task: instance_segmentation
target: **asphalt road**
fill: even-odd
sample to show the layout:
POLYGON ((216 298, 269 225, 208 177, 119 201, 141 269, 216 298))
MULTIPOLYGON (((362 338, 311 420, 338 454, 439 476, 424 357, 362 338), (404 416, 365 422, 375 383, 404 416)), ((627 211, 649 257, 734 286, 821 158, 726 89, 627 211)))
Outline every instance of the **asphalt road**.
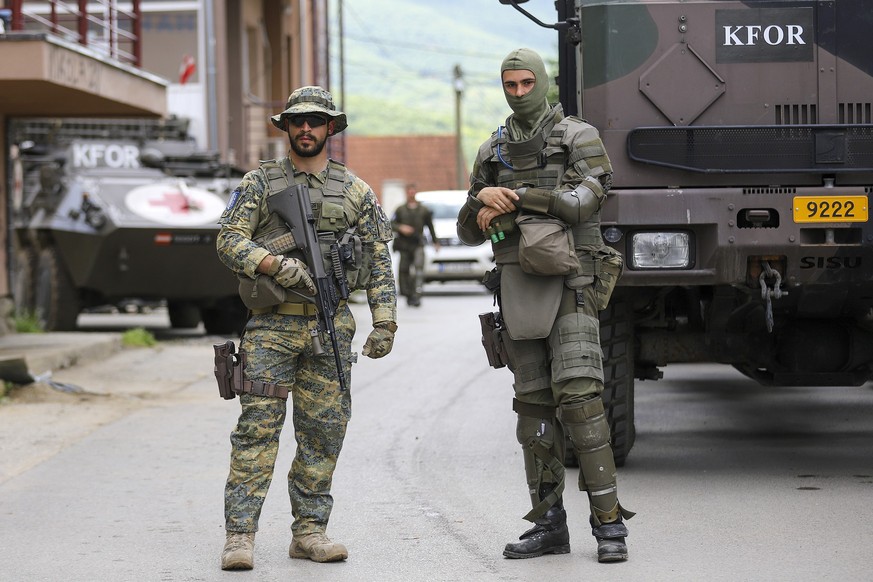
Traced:
MULTIPOLYGON (((502 546, 526 529, 527 494, 511 408, 511 374, 488 368, 480 342, 477 313, 491 309, 491 298, 474 286, 430 286, 420 309, 401 305, 396 350, 381 361, 361 357, 352 374, 353 417, 333 488, 335 507, 328 534, 349 546, 350 560, 334 565, 288 559, 290 509, 283 481, 294 449, 291 427, 284 433, 274 481, 262 513, 253 572, 221 572, 218 563, 223 540, 222 490, 227 472, 230 432, 238 411, 237 403, 220 400, 211 375, 211 345, 216 339, 196 330, 181 334, 167 330, 158 313, 145 320, 162 338, 160 349, 124 352, 108 360, 60 372, 55 376, 124 402, 127 408, 75 434, 0 485, 0 580, 173 580, 481 581, 605 579, 628 581, 769 581, 870 580, 873 563, 873 389, 867 387, 763 389, 725 366, 669 366, 662 381, 637 384, 637 440, 626 466, 619 471, 620 499, 638 515, 629 522, 630 561, 620 564, 598 565, 582 494, 575 490, 576 469, 569 470, 566 504, 570 515, 572 553, 529 560, 504 560, 502 546)), ((33 443, 50 438, 60 415, 22 427, 33 443)), ((366 306, 355 305, 359 349, 369 329, 366 306)), ((68 415, 102 400, 94 396, 65 404, 68 415)), ((114 329, 106 316, 88 316, 87 329, 114 329)))

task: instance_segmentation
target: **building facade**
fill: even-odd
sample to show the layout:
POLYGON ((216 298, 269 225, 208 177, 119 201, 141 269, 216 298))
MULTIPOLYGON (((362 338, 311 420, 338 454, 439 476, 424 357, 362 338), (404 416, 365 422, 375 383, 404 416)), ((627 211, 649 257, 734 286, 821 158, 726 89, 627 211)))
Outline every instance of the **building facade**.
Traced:
POLYGON ((201 148, 219 152, 223 161, 245 169, 256 166, 259 160, 284 154, 288 138, 269 123, 269 115, 283 108, 290 90, 303 84, 329 85, 328 3, 323 0, 150 0, 95 3, 7 0, 3 5, 3 26, 0 30, 0 90, 0 134, 5 160, 0 166, 0 319, 0 333, 6 331, 3 323, 12 311, 11 290, 13 243, 10 233, 10 202, 22 185, 12 169, 6 128, 12 119, 27 117, 131 117, 164 118, 171 115, 191 118, 190 129, 201 148), (87 6, 88 14, 77 13, 78 6, 87 6))

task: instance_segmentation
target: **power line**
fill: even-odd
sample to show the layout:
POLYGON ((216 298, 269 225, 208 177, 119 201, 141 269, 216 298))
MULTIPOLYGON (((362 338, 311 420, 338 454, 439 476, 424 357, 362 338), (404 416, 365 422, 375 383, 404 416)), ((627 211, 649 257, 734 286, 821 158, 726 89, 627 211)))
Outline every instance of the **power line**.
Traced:
POLYGON ((466 50, 453 50, 444 46, 431 44, 426 46, 419 43, 396 41, 390 41, 374 40, 371 38, 364 38, 346 34, 345 38, 359 42, 375 44, 382 46, 391 46, 410 49, 425 52, 430 52, 442 54, 447 54, 486 59, 499 61, 504 56, 496 53, 482 53, 466 50))

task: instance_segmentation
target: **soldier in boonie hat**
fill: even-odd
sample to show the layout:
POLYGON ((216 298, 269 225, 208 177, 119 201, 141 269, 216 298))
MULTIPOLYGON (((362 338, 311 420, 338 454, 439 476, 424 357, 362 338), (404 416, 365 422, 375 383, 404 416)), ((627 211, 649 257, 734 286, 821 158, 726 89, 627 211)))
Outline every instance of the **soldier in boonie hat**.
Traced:
POLYGON ((319 114, 327 116, 329 121, 335 121, 333 135, 338 134, 347 127, 346 115, 342 112, 336 110, 331 93, 319 86, 306 86, 295 90, 289 95, 286 105, 286 109, 280 113, 272 116, 271 120, 275 127, 283 131, 287 129, 285 117, 304 114, 319 114))

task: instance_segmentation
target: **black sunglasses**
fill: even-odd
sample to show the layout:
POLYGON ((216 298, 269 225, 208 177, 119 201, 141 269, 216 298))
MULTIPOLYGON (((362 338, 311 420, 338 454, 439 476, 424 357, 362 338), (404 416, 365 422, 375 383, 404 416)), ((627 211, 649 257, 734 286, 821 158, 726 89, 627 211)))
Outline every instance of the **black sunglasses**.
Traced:
POLYGON ((291 124, 299 128, 306 124, 311 128, 319 127, 327 123, 327 119, 323 116, 315 114, 304 114, 300 115, 289 116, 288 119, 291 124))

